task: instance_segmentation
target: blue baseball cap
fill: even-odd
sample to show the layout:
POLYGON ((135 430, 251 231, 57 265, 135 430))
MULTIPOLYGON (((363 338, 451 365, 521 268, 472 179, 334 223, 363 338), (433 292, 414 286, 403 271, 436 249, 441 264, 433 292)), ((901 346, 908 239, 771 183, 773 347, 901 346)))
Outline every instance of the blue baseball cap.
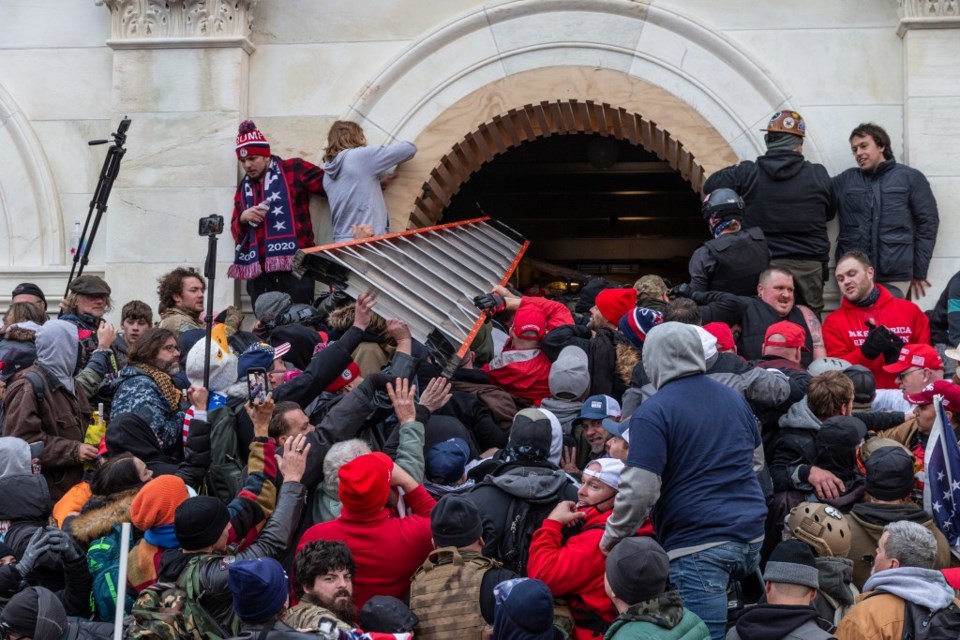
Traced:
POLYGON ((607 418, 603 420, 602 425, 605 430, 613 436, 621 438, 629 442, 629 420, 627 420, 620 422, 613 418, 607 418))
POLYGON ((425 457, 426 478, 430 480, 441 479, 446 483, 457 483, 463 476, 465 467, 470 458, 469 448, 466 441, 461 438, 454 437, 436 444, 430 448, 425 457))
POLYGON ((601 394, 592 396, 585 400, 581 408, 579 417, 574 420, 573 424, 577 425, 581 423, 583 419, 603 420, 609 418, 619 418, 621 411, 620 405, 614 398, 601 394))

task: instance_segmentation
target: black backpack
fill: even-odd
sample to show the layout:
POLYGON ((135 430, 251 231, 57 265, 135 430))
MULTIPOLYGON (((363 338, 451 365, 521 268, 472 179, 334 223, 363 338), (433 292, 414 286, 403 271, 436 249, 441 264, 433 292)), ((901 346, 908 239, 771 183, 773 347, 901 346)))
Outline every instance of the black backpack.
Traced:
POLYGON ((541 525, 543 521, 556 505, 557 501, 539 504, 532 504, 528 501, 513 497, 508 508, 505 522, 506 526, 502 536, 497 545, 497 557, 505 567, 514 571, 521 576, 526 576, 527 565, 533 534, 541 525))
POLYGON ((954 601, 948 607, 934 611, 906 600, 905 605, 902 640, 955 640, 960 637, 960 610, 954 601))

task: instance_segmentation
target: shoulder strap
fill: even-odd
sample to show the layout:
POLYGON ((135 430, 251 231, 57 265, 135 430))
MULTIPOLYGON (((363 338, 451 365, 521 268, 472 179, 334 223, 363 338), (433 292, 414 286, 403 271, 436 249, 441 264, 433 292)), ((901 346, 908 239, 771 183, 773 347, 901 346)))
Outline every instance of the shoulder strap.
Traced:
POLYGON ((38 412, 42 423, 46 421, 48 417, 45 405, 45 389, 44 382, 39 372, 33 370, 25 372, 25 377, 30 383, 34 394, 38 412))
POLYGON ((273 628, 276 623, 276 618, 272 618, 267 624, 265 624, 262 628, 258 636, 258 640, 265 640, 270 632, 273 628))

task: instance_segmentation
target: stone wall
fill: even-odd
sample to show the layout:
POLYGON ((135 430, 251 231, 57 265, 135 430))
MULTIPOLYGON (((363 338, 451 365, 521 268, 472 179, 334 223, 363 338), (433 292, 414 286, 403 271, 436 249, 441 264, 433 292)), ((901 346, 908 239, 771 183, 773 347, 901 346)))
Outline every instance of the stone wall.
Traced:
MULTIPOLYGON (((960 72, 955 3, 921 0, 810 0, 801 7, 783 0, 525 0, 478 2, 474 0, 367 0, 351 3, 304 0, 5 0, 0 5, 0 137, 8 157, 0 176, 0 213, 8 241, 0 243, 0 305, 18 280, 34 279, 55 298, 65 286, 72 224, 84 219, 106 148, 86 146, 87 139, 106 138, 125 114, 133 119, 123 166, 86 270, 107 275, 118 303, 137 297, 155 306, 154 278, 176 264, 201 264, 207 243, 196 235, 196 219, 215 211, 229 217, 237 172, 232 143, 239 120, 253 118, 279 154, 319 161, 329 123, 344 116, 363 122, 372 143, 399 138, 416 140, 422 149, 387 192, 395 228, 406 226, 413 204, 440 158, 470 131, 500 113, 538 100, 587 99, 633 109, 678 139, 707 171, 762 152, 761 128, 772 111, 785 106, 799 110, 808 122, 807 156, 836 173, 852 165, 847 133, 860 121, 875 120, 890 131, 896 156, 927 173, 940 202, 942 226, 931 276, 936 294, 960 264, 960 254, 949 241, 958 231, 960 171, 956 156, 960 134, 960 72)), ((222 277, 233 253, 227 233, 219 242, 218 305, 239 300, 239 289, 222 277)), ((330 235, 324 203, 318 199, 313 206, 319 242, 330 235)))

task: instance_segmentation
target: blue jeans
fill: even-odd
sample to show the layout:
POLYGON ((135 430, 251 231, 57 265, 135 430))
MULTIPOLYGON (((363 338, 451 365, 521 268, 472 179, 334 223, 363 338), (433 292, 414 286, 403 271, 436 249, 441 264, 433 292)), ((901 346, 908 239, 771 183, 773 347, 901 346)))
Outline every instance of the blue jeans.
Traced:
POLYGON ((674 559, 670 564, 670 579, 680 594, 685 607, 699 616, 709 628, 712 640, 723 640, 725 635, 728 609, 727 588, 730 581, 740 579, 755 572, 759 565, 761 542, 749 543, 728 542, 702 551, 674 559))

